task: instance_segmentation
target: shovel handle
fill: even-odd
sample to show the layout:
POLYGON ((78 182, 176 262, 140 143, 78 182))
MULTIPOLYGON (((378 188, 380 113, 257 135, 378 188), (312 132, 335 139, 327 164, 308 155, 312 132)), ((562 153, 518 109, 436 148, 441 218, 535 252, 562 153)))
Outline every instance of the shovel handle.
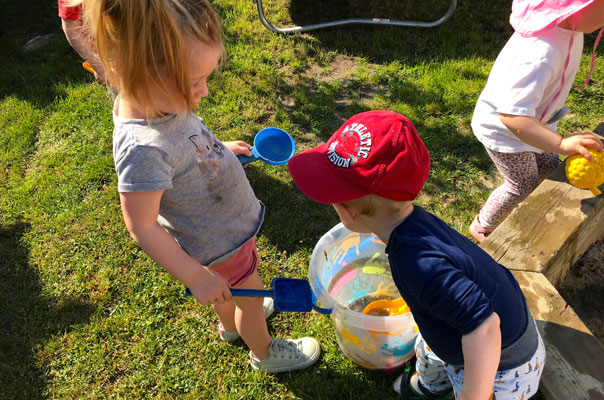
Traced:
POLYGON ((259 159, 253 155, 251 156, 241 155, 237 155, 237 157, 242 166, 248 165, 249 164, 259 159))
MULTIPOLYGON (((232 296, 245 297, 273 297, 274 291, 272 290, 266 290, 244 289, 231 289, 232 296)), ((188 296, 192 296, 192 294, 187 287, 183 293, 188 296)))
POLYGON ((248 289, 231 289, 231 292, 232 296, 247 297, 273 297, 275 291, 271 290, 248 289))

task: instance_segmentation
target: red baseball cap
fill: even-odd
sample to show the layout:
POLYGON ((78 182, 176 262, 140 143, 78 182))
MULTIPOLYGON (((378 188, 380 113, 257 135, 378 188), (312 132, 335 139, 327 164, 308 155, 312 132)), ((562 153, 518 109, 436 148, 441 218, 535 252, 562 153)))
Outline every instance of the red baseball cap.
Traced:
POLYGON ((389 111, 377 110, 357 114, 344 123, 331 137, 328 142, 294 156, 288 163, 288 168, 295 183, 305 195, 316 202, 329 204, 345 202, 372 194, 398 201, 415 200, 426 181, 430 166, 429 153, 408 117, 389 111))

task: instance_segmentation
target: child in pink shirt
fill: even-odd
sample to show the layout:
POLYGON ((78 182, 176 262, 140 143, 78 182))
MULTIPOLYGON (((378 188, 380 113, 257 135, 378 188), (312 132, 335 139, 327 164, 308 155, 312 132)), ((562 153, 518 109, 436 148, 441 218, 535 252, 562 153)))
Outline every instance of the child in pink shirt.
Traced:
POLYGON ((504 183, 494 190, 470 226, 470 234, 481 243, 507 216, 511 211, 537 187, 539 183, 553 171, 559 162, 559 156, 580 153, 589 159, 588 146, 603 151, 601 140, 591 133, 583 132, 564 137, 556 133, 557 122, 568 110, 564 106, 579 66, 583 45, 583 33, 590 33, 604 26, 604 0, 514 0, 510 22, 515 31, 495 61, 487 83, 476 105, 471 125, 475 135, 482 144, 504 178, 504 183))

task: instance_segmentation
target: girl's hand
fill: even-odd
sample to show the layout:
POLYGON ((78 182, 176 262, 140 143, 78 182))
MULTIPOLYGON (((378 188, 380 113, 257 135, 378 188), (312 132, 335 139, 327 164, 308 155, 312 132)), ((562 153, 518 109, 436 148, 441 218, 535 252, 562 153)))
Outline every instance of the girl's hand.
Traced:
POLYGON ((217 273, 211 269, 205 267, 201 267, 202 271, 198 279, 199 283, 198 284, 189 286, 189 289, 198 302, 203 305, 214 304, 221 304, 231 299, 232 296, 230 291, 230 287, 227 281, 217 273))
POLYGON ((158 264, 188 287, 197 300, 204 305, 224 302, 232 297, 228 282, 214 271, 201 265, 180 247, 171 235, 157 222, 160 202, 163 194, 163 190, 156 191, 130 192, 120 193, 120 200, 125 222, 129 232, 142 249, 158 264))
POLYGON ((586 132, 579 132, 562 138, 560 145, 560 155, 571 155, 576 153, 580 154, 590 161, 593 161, 593 158, 589 152, 588 147, 593 148, 600 152, 604 151, 602 141, 597 136, 592 133, 586 132))
POLYGON ((240 155, 251 156, 252 154, 249 148, 252 147, 248 144, 242 141, 232 141, 230 142, 224 142, 224 145, 236 155, 240 155))

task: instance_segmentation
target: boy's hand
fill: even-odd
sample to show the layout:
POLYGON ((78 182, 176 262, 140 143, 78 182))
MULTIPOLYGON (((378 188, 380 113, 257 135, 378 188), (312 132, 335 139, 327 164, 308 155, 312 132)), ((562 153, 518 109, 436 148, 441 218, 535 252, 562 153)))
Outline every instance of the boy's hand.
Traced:
POLYGON ((586 132, 579 132, 562 138, 560 145, 560 155, 571 155, 576 153, 580 154, 590 161, 594 160, 588 150, 589 147, 593 148, 600 152, 604 151, 602 141, 597 136, 592 133, 586 132))
POLYGON ((248 144, 242 141, 232 141, 230 142, 224 142, 224 145, 236 155, 240 155, 251 156, 252 154, 249 148, 252 147, 248 144))
POLYGON ((198 302, 203 305, 216 304, 221 304, 231 299, 232 296, 230 290, 229 284, 224 278, 214 271, 206 267, 202 267, 202 272, 198 280, 199 284, 189 286, 189 289, 198 302))

